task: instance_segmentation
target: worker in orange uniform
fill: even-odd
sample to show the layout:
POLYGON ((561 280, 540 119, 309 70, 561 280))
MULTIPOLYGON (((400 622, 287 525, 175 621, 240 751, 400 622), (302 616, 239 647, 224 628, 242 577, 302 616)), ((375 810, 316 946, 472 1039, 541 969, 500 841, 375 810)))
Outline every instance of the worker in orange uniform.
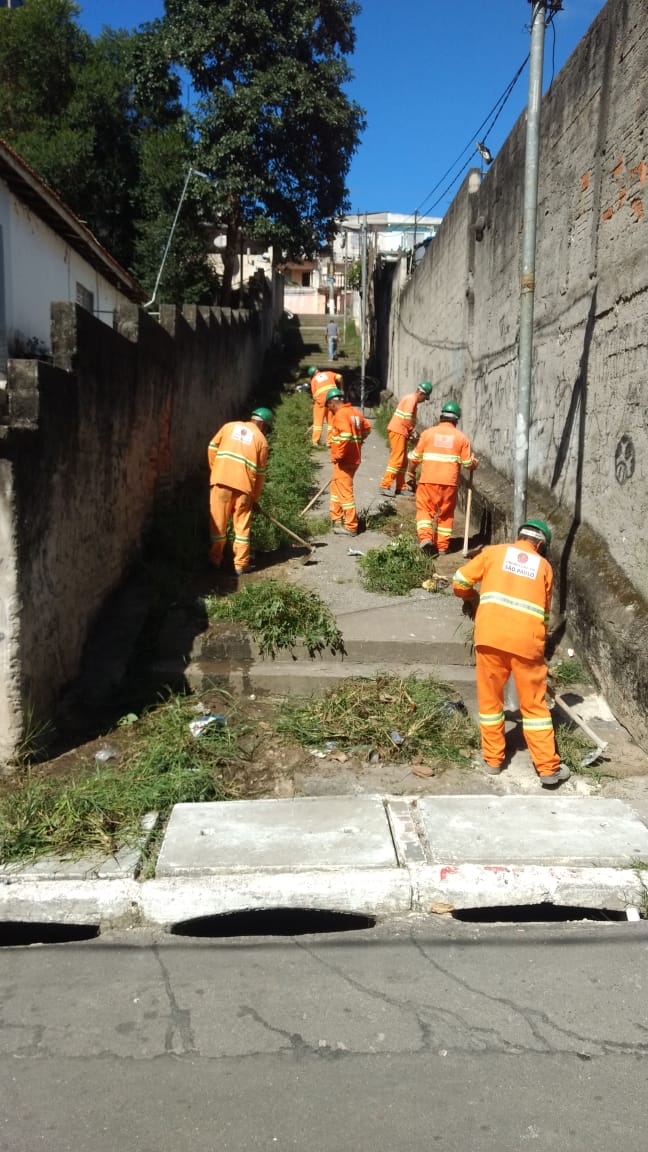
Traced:
POLYGON ((415 429, 418 405, 431 396, 432 384, 428 381, 422 381, 414 392, 409 393, 400 399, 387 427, 390 447, 390 455, 380 487, 380 494, 387 497, 396 496, 405 491, 405 480, 407 468, 407 459, 408 443, 415 429), (395 493, 391 493, 391 487, 395 480, 395 493))
POLYGON ((501 772, 505 759, 504 685, 512 674, 522 715, 524 737, 542 787, 556 787, 571 776, 568 766, 561 763, 556 749, 552 719, 545 700, 547 672, 544 651, 552 595, 553 575, 545 554, 551 542, 551 532, 544 520, 528 519, 520 526, 515 543, 487 547, 454 574, 453 592, 464 601, 464 612, 475 619, 476 676, 483 763, 486 772, 495 776, 501 772))
POLYGON ((208 461, 210 469, 210 512, 211 546, 209 556, 210 563, 218 569, 222 561, 229 519, 233 519, 234 537, 233 550, 235 574, 241 575, 250 570, 250 532, 253 507, 260 498, 264 482, 268 453, 266 434, 272 423, 272 413, 266 406, 254 409, 249 421, 236 421, 227 423, 213 436, 208 448, 208 461))
POLYGON ((341 375, 329 370, 319 370, 312 365, 307 371, 310 383, 313 400, 312 435, 312 442, 313 446, 319 446, 323 428, 327 421, 327 415, 325 403, 327 393, 334 388, 341 388, 342 382, 341 375))
POLYGON ((416 525, 420 550, 431 557, 447 552, 451 538, 461 466, 473 471, 477 466, 477 460, 473 455, 469 440, 456 426, 461 414, 460 405, 453 400, 443 404, 439 423, 424 430, 409 457, 408 484, 412 489, 416 487, 416 525), (421 465, 420 479, 416 486, 416 471, 421 465))
POLYGON ((346 401, 338 387, 327 392, 326 406, 330 419, 330 449, 333 472, 330 491, 330 516, 335 533, 358 536, 358 522, 353 489, 353 478, 361 461, 362 444, 371 431, 371 425, 361 412, 346 401))

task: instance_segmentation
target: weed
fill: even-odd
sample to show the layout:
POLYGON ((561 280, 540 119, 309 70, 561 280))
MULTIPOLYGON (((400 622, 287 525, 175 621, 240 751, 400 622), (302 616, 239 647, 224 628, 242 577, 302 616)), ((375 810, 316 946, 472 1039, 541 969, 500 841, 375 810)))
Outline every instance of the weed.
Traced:
POLYGON ((52 723, 47 719, 39 719, 32 703, 28 702, 24 709, 23 714, 22 732, 11 761, 11 767, 21 770, 27 769, 28 765, 43 757, 51 743, 54 735, 54 729, 52 723))
MULTIPOLYGON (((274 413, 273 428, 269 438, 269 456, 266 480, 259 505, 301 537, 309 535, 310 523, 301 516, 301 509, 305 507, 311 497, 316 471, 316 463, 311 457, 308 430, 311 422, 312 404, 306 395, 298 393, 283 398, 274 413)), ((252 523, 252 543, 256 551, 268 553, 277 550, 286 540, 285 534, 261 515, 254 515, 252 523)))
POLYGON ((189 721, 197 716, 193 700, 177 696, 143 716, 134 739, 132 753, 123 765, 98 768, 95 764, 87 775, 75 779, 53 778, 32 778, 0 799, 0 862, 7 863, 50 854, 77 856, 94 849, 109 854, 140 839, 142 817, 154 810, 164 819, 176 803, 228 799, 230 792, 224 778, 237 762, 244 760, 232 727, 209 727, 196 739, 189 730, 189 721))
POLYGON ((299 643, 304 644, 311 658, 329 648, 332 653, 344 654, 343 638, 329 609, 316 594, 276 580, 255 582, 226 598, 210 597, 205 601, 209 618, 237 621, 245 624, 258 644, 261 654, 274 657, 279 650, 292 650, 299 643))
POLYGON ((389 422, 394 414, 394 407, 388 404, 381 404, 375 411, 373 425, 374 430, 386 440, 388 439, 387 426, 389 422))
POLYGON ((343 339, 344 351, 346 359, 353 362, 359 363, 361 356, 361 345, 360 336, 355 323, 352 319, 348 319, 345 326, 343 339))
POLYGON ((397 538, 385 546, 371 550, 359 560, 362 583, 371 591, 388 593, 392 595, 405 595, 413 589, 422 585, 423 581, 431 578, 435 572, 434 562, 419 550, 418 542, 408 535, 400 534, 397 538))
POLYGON ((394 523, 397 517, 397 512, 393 504, 387 500, 383 500, 374 511, 371 506, 366 510, 360 510, 358 514, 359 518, 363 521, 367 530, 382 531, 387 526, 391 527, 394 523))
POLYGON ((555 728, 556 747, 562 763, 566 763, 573 773, 588 777, 598 784, 605 778, 614 779, 615 774, 598 767, 596 761, 590 765, 582 765, 584 755, 593 751, 594 745, 578 729, 566 724, 558 724, 555 728))
POLYGON ((306 522, 308 527, 308 533, 309 537, 324 535, 330 531, 331 527, 331 521, 329 517, 322 515, 318 516, 308 517, 306 522))
POLYGON ((277 732, 289 734, 304 747, 313 747, 332 740, 339 749, 369 748, 388 760, 408 759, 419 754, 426 762, 443 759, 467 764, 471 761, 467 749, 478 747, 479 740, 477 729, 460 705, 453 701, 451 689, 440 681, 410 677, 405 680, 387 674, 368 679, 350 679, 335 687, 323 698, 304 703, 289 701, 284 704, 276 724, 277 732))
POLYGON ((648 920, 648 884, 644 878, 648 873, 648 862, 641 859, 632 860, 631 866, 635 873, 640 889, 640 901, 638 906, 641 919, 648 920))
POLYGON ((552 680, 558 685, 562 686, 571 685, 576 683, 583 684, 587 684, 591 682, 590 676, 586 669, 580 660, 572 658, 567 660, 561 660, 552 665, 550 671, 552 680))

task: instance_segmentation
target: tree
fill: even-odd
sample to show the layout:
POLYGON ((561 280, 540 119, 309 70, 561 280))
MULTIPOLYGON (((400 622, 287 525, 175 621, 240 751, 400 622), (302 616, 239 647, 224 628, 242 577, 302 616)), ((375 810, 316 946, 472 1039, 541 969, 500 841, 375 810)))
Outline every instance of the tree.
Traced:
POLYGON ((332 239, 336 219, 348 209, 346 176, 364 124, 362 109, 348 98, 343 89, 351 74, 345 58, 356 42, 352 20, 359 9, 354 0, 166 0, 163 28, 170 57, 188 69, 199 98, 196 122, 199 165, 214 174, 217 184, 215 203, 228 234, 224 257, 223 300, 227 302, 241 233, 271 242, 290 256, 310 255, 332 239))
MULTIPOLYGON (((0 9, 0 134, 61 196, 120 262, 140 279, 146 288, 152 287, 193 152, 193 138, 179 99, 179 79, 171 69, 159 26, 147 24, 132 32, 105 30, 94 40, 77 25, 79 7, 70 0, 28 0, 17 10, 0 9)), ((213 301, 214 279, 206 265, 201 224, 203 203, 191 190, 176 233, 173 258, 169 260, 160 290, 175 300, 213 301)))

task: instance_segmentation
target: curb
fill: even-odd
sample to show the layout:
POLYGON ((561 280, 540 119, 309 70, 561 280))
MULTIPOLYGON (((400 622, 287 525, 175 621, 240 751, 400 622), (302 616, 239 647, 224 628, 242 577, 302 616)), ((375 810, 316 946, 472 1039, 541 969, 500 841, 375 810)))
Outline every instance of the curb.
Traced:
POLYGON ((383 919, 412 912, 430 915, 441 910, 434 905, 446 905, 445 911, 550 903, 559 906, 623 911, 644 906, 648 887, 648 872, 609 868, 573 868, 561 866, 435 865, 412 865, 391 869, 283 873, 261 872, 233 875, 139 881, 128 880, 48 881, 10 879, 0 884, 0 922, 94 925, 102 929, 152 927, 168 930, 177 923, 243 911, 294 909, 344 912, 376 916, 383 919))

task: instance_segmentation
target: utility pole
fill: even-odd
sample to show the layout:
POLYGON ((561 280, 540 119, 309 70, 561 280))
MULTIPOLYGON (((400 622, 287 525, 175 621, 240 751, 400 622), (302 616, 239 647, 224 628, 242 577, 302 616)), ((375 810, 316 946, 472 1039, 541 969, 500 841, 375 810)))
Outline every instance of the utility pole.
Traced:
POLYGON ((364 415, 365 401, 366 342, 366 322, 367 308, 366 304, 367 282, 367 220, 365 215, 361 230, 361 398, 360 405, 364 415))
POLYGON ((532 5, 530 62, 527 117, 523 201, 522 258, 520 291, 518 381, 515 435, 513 526, 515 531, 526 518, 528 475, 529 437, 535 289, 535 267, 541 103, 546 17, 547 7, 554 11, 561 7, 561 0, 528 0, 532 5))

